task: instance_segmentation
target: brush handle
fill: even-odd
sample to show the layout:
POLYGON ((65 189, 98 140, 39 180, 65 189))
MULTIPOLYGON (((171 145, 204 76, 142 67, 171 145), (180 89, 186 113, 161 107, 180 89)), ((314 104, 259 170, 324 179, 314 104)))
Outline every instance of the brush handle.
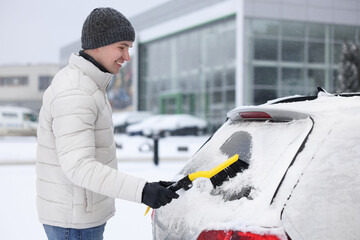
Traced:
POLYGON ((169 187, 169 189, 175 192, 182 188, 186 190, 190 189, 192 186, 192 181, 190 180, 188 175, 184 177, 169 187))
MULTIPOLYGON (((173 191, 175 192, 182 188, 186 190, 190 189, 192 186, 192 182, 189 177, 189 175, 187 175, 169 187, 168 188, 173 191)), ((146 216, 150 209, 150 207, 148 206, 144 216, 146 216)))

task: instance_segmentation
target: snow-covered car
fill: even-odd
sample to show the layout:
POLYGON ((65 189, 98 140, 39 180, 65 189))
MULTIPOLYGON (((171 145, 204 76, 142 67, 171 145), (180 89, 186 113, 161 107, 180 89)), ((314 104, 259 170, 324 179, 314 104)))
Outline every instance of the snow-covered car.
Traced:
POLYGON ((128 127, 126 131, 130 135, 142 135, 147 137, 151 137, 155 134, 161 137, 172 136, 186 136, 193 135, 197 136, 206 133, 207 126, 207 122, 204 120, 194 116, 186 114, 165 114, 161 115, 155 115, 137 124, 132 125, 128 127))
POLYGON ((36 134, 38 123, 38 114, 34 111, 30 109, 22 107, 12 106, 0 106, 0 136, 17 136, 21 135, 28 136, 35 136, 36 134))
POLYGON ((355 94, 345 97, 319 93, 319 97, 309 98, 288 98, 257 106, 245 106, 231 110, 227 115, 228 119, 190 160, 173 180, 178 180, 191 173, 209 170, 236 154, 243 161, 249 164, 247 169, 214 188, 209 179, 199 178, 194 180, 192 188, 186 191, 182 189, 178 191, 180 197, 166 206, 152 212, 153 239, 179 239, 196 240, 223 239, 272 240, 311 240, 360 239, 360 97, 355 94))
POLYGON ((122 134, 126 133, 126 128, 130 125, 140 122, 153 115, 149 112, 143 111, 134 111, 130 112, 114 112, 112 116, 114 125, 114 133, 117 134, 122 134))
POLYGON ((155 124, 160 121, 162 121, 160 120, 168 115, 154 115, 138 123, 134 124, 131 125, 126 128, 126 133, 131 136, 144 136, 144 130, 145 132, 149 129, 155 124))

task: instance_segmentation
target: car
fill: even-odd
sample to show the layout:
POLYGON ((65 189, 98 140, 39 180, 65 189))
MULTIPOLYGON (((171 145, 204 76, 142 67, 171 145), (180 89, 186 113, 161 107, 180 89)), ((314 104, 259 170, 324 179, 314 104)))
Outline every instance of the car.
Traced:
POLYGON ((130 125, 140 122, 153 115, 149 112, 143 111, 130 111, 126 112, 114 112, 112 116, 114 125, 114 133, 117 134, 125 134, 126 132, 126 128, 130 125))
POLYGON ((38 115, 35 111, 28 108, 15 106, 0 106, 0 136, 36 136, 37 129, 38 123, 38 115))
POLYGON ((129 126, 126 131, 130 135, 142 135, 147 137, 160 136, 158 137, 179 136, 198 136, 206 134, 207 125, 206 121, 197 117, 187 114, 161 114, 159 115, 155 115, 143 121, 138 124, 129 126))
POLYGON ((239 154, 239 160, 248 164, 248 168, 238 173, 232 178, 227 178, 220 186, 214 186, 208 178, 199 178, 194 180, 190 189, 176 191, 181 196, 169 204, 152 212, 152 225, 153 239, 165 239, 210 240, 219 239, 276 240, 307 240, 360 239, 360 176, 360 94, 336 95, 321 91, 316 97, 290 97, 273 101, 257 106, 241 106, 228 112, 226 121, 193 156, 173 180, 176 181, 191 173, 209 170, 235 155, 239 154))
POLYGON ((167 116, 168 115, 154 115, 138 123, 134 124, 131 125, 126 128, 126 133, 131 136, 145 136, 144 132, 149 131, 151 131, 146 129, 149 129, 163 118, 167 116))

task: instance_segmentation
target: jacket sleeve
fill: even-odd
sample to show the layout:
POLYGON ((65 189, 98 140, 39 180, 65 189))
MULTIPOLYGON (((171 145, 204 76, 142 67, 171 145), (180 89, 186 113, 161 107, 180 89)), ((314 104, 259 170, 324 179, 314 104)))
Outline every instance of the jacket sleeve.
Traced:
POLYGON ((95 122, 97 118, 97 107, 93 97, 83 92, 74 90, 72 93, 68 92, 66 96, 58 97, 52 102, 51 109, 51 113, 53 117, 53 121, 52 125, 56 143, 57 152, 60 164, 67 178, 76 185, 107 196, 141 203, 142 191, 146 181, 143 179, 123 173, 96 160, 95 129, 95 122))

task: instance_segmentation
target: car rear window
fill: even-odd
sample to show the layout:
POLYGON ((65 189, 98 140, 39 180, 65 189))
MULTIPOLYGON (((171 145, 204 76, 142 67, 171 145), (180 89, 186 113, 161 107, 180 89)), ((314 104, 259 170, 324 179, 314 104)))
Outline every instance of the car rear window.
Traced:
MULTIPOLYGON (((249 163, 249 168, 245 170, 219 187, 211 190, 214 195, 222 195, 225 201, 234 200, 238 200, 245 197, 249 200, 261 198, 263 203, 269 205, 280 182, 302 145, 310 131, 313 123, 310 118, 286 121, 232 121, 228 120, 198 152, 193 157, 192 161, 182 170, 181 174, 184 175, 199 171, 204 171, 209 170, 218 165, 235 154, 239 154, 239 158, 243 161, 249 163)), ((202 179, 204 183, 205 185, 206 180, 202 179)))
POLYGON ((252 135, 247 132, 243 131, 239 131, 234 133, 221 145, 220 150, 221 152, 229 157, 236 155, 234 154, 239 154, 239 158, 243 161, 248 163, 250 162, 252 147, 252 135))

